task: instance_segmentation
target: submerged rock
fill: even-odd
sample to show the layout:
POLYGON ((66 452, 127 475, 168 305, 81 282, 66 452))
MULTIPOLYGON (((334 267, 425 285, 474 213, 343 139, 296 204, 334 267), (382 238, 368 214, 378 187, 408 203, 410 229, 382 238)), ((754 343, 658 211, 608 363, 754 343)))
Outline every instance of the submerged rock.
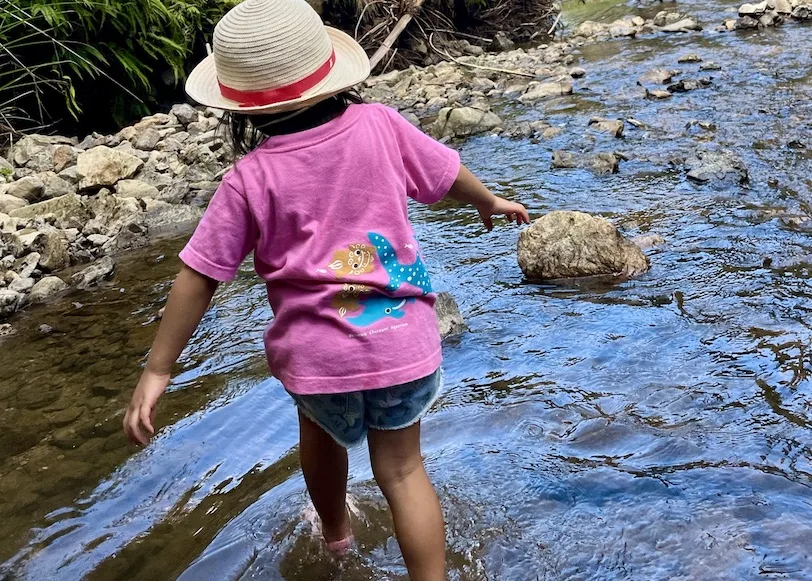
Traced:
POLYGON ((708 151, 698 151, 695 156, 684 162, 688 171, 687 176, 690 180, 702 184, 712 182, 722 182, 731 181, 741 184, 747 183, 749 179, 748 170, 741 158, 731 152, 723 151, 718 152, 708 151))
POLYGON ((79 289, 85 290, 96 286, 113 275, 115 268, 115 262, 111 257, 106 256, 95 263, 73 275, 71 279, 72 283, 79 289))
POLYGON ((685 19, 660 27, 660 30, 664 32, 679 33, 685 33, 695 31, 701 31, 703 28, 694 18, 686 18, 685 19))
POLYGON ((49 276, 43 278, 34 285, 29 296, 30 301, 33 303, 37 303, 43 301, 52 296, 66 289, 68 286, 63 280, 55 276, 49 276))
POLYGON ((672 93, 681 93, 709 87, 712 85, 712 81, 708 78, 702 78, 698 79, 684 79, 668 86, 667 90, 672 93))
POLYGON ((518 262, 525 276, 530 279, 544 280, 602 275, 633 276, 649 270, 648 259, 637 246, 623 237, 614 225, 606 219, 581 212, 567 211, 553 211, 540 218, 520 234, 518 245, 518 262))
POLYGON ((611 120, 598 117, 594 117, 589 120, 589 126, 595 130, 607 133, 616 138, 622 137, 624 129, 624 123, 621 119, 611 120))
POLYGON ((465 323, 455 299, 450 293, 442 292, 438 294, 434 307, 437 318, 441 338, 445 338, 449 336, 458 334, 463 332, 466 328, 465 323))
POLYGON ((573 93, 573 84, 567 81, 560 82, 549 82, 534 84, 532 83, 528 86, 528 90, 521 96, 519 100, 524 103, 533 103, 542 99, 554 96, 561 96, 573 93))

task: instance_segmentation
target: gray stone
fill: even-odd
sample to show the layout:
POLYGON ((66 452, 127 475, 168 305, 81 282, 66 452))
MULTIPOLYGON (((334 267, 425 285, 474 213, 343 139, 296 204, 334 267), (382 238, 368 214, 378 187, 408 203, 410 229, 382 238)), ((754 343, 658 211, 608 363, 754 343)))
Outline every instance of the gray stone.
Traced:
POLYGON ((686 18, 677 22, 660 27, 660 30, 664 32, 681 33, 696 31, 701 31, 702 27, 694 18, 686 18))
POLYGON ((664 69, 660 68, 656 68, 640 76, 637 83, 641 85, 652 84, 666 84, 670 83, 675 75, 679 73, 679 71, 664 69))
POLYGON ((787 0, 770 0, 770 4, 778 14, 791 14, 792 10, 792 4, 787 0))
POLYGON ((612 153, 601 152, 594 155, 590 160, 590 167, 597 175, 604 175, 617 173, 619 169, 620 158, 616 154, 612 153))
POLYGON ((34 287, 35 283, 34 279, 29 277, 24 278, 22 277, 18 277, 8 285, 7 289, 20 293, 26 293, 34 287))
POLYGON ((717 71, 722 70, 722 66, 712 61, 704 62, 700 67, 700 71, 717 71))
POLYGON ((491 42, 490 47, 491 51, 498 51, 502 52, 511 51, 515 49, 515 43, 508 37, 506 33, 502 31, 498 31, 495 35, 491 42))
POLYGON ((792 18, 799 20, 808 20, 812 19, 812 5, 799 5, 793 9, 791 14, 792 18))
POLYGON ((92 234, 87 237, 88 241, 94 246, 100 247, 107 243, 110 239, 110 237, 102 234, 92 234))
POLYGON ((45 200, 63 196, 69 194, 75 193, 75 187, 69 182, 63 179, 54 172, 51 171, 37 174, 43 185, 43 192, 41 197, 45 200))
POLYGON ((527 278, 535 280, 544 280, 604 275, 634 276, 649 270, 649 261, 640 249, 622 236, 615 226, 606 219, 580 212, 564 211, 553 211, 537 220, 520 234, 518 246, 518 259, 520 267, 527 278))
POLYGON ((0 316, 5 317, 14 313, 21 305, 23 300, 23 296, 21 293, 8 289, 0 289, 0 316))
POLYGON ((743 16, 736 19, 735 29, 757 29, 759 25, 758 20, 752 17, 748 16, 743 16))
POLYGON ((89 289, 99 284, 113 275, 115 270, 115 262, 111 257, 106 256, 70 277, 72 284, 78 288, 84 290, 89 289))
POLYGON ((157 198, 159 195, 159 190, 154 186, 136 179, 120 180, 116 186, 116 195, 123 197, 130 197, 139 199, 147 197, 150 198, 157 198))
POLYGON ((191 206, 170 204, 162 201, 152 201, 147 206, 145 222, 150 234, 153 235, 165 234, 169 232, 183 228, 200 220, 204 209, 191 206))
POLYGON ((194 122, 198 121, 199 115, 198 111, 190 105, 185 103, 183 104, 177 104, 172 107, 170 111, 170 114, 174 115, 181 124, 185 127, 194 122))
POLYGON ((74 185, 78 184, 80 180, 76 166, 73 165, 57 173, 59 177, 63 179, 74 185))
POLYGON ((666 243, 665 239, 661 235, 649 233, 637 236, 631 239, 630 241, 642 250, 658 247, 666 243))
POLYGON ((488 110, 482 110, 469 107, 445 108, 440 111, 431 131, 439 138, 446 137, 463 137, 487 132, 501 125, 501 119, 494 113, 488 110))
POLYGON ((80 177, 79 190, 97 189, 101 187, 115 185, 119 180, 131 177, 144 165, 143 161, 136 157, 127 153, 104 146, 98 146, 79 154, 77 162, 77 172, 80 177))
POLYGON ((21 277, 32 277, 37 269, 41 255, 37 252, 31 252, 19 260, 15 267, 18 270, 21 277))
POLYGON ((607 133, 618 139, 623 136, 624 126, 624 122, 621 120, 611 120, 598 117, 595 117, 589 120, 589 126, 595 130, 607 133))
POLYGON ((29 219, 45 215, 53 215, 60 228, 77 227, 82 225, 93 216, 83 204, 81 196, 74 194, 69 194, 64 196, 19 208, 10 212, 10 216, 25 219, 29 219))
POLYGON ((699 54, 693 53, 689 53, 678 58, 678 63, 682 64, 699 63, 703 60, 699 54))
POLYGON ((746 16, 757 17, 763 14, 767 11, 768 7, 768 0, 763 0, 761 3, 755 4, 745 3, 739 8, 738 13, 741 16, 746 16))
POLYGON ((662 89, 646 89, 646 97, 650 99, 659 100, 667 99, 672 97, 672 93, 670 91, 662 89))
POLYGON ((0 194, 0 212, 7 214, 9 214, 15 210, 27 206, 28 202, 26 200, 6 194, 0 194))
POLYGON ((564 81, 558 82, 547 82, 535 84, 531 83, 528 88, 527 92, 522 95, 519 100, 524 103, 532 103, 548 97, 567 95, 573 93, 573 86, 570 82, 564 81))
POLYGON ((466 328, 464 319, 461 314, 455 299, 450 293, 444 292, 440 292, 437 296, 434 308, 437 318, 440 335, 443 339, 450 336, 462 333, 466 328))
POLYGON ((578 79, 583 78, 586 74, 586 70, 580 67, 575 67, 571 69, 570 68, 569 75, 573 78, 578 79))
POLYGON ((136 149, 150 151, 154 149, 161 138, 160 132, 153 128, 148 128, 142 132, 137 136, 133 145, 136 149))
POLYGON ((6 192, 7 194, 24 200, 28 202, 34 202, 41 198, 44 190, 44 186, 42 180, 34 176, 29 176, 20 179, 11 183, 6 192))
POLYGON ((652 21, 655 26, 660 27, 676 23, 688 18, 688 16, 678 12, 668 11, 661 11, 656 14, 652 21))
POLYGON ((54 276, 46 276, 36 283, 31 290, 29 298, 32 303, 36 303, 41 302, 69 287, 61 278, 54 276))
POLYGON ((698 151, 694 156, 686 161, 687 176, 690 180, 702 184, 713 182, 730 182, 742 184, 749 182, 749 174, 747 168, 741 158, 731 152, 723 151, 698 151))
POLYGON ((553 152, 552 165, 553 168, 566 169, 578 167, 574 154, 566 151, 557 150, 553 152))
POLYGON ((39 261, 39 265, 45 272, 52 272, 60 270, 70 265, 70 257, 65 239, 59 231, 55 230, 46 230, 41 232, 41 236, 37 240, 34 247, 41 256, 39 261))
POLYGON ((712 81, 708 78, 701 78, 699 79, 683 79, 675 83, 668 86, 667 90, 672 93, 682 93, 709 87, 712 85, 712 81))
POLYGON ((75 165, 78 155, 77 151, 72 147, 68 145, 60 145, 55 147, 52 158, 52 170, 58 174, 67 168, 75 165))

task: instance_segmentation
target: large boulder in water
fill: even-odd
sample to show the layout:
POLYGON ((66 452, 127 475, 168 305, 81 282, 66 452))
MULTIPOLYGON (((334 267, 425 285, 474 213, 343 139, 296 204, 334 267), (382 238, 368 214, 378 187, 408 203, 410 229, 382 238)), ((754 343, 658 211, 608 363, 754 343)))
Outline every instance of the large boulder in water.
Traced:
POLYGON ((604 275, 634 276, 649 270, 649 262, 639 247, 623 237, 616 227, 606 219, 581 212, 571 211, 553 211, 540 218, 520 234, 518 245, 518 262, 527 279, 543 280, 604 275))

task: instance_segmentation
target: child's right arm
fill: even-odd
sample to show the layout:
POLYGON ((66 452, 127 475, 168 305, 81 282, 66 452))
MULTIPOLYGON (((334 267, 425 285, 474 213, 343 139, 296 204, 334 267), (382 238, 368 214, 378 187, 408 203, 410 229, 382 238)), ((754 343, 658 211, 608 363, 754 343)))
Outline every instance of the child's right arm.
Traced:
POLYGON ((160 325, 144 370, 133 395, 123 421, 124 431, 130 441, 143 445, 147 444, 154 431, 153 425, 155 409, 158 399, 164 392, 170 380, 172 367, 182 352, 206 311, 219 282, 184 265, 172 286, 160 325))

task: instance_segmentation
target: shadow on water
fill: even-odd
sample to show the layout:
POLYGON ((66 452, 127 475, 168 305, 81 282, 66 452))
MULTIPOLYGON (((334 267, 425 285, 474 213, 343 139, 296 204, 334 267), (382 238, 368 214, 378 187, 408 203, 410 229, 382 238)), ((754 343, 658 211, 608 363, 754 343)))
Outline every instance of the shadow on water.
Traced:
MULTIPOLYGON (((579 48, 579 64, 588 71, 572 96, 515 112, 530 120, 544 118, 564 132, 540 144, 481 136, 461 146, 462 158, 496 190, 525 203, 534 216, 553 208, 578 209, 608 216, 628 234, 659 233, 668 244, 650 251, 653 269, 635 281, 534 286, 523 281, 515 262, 516 231, 506 227, 484 234, 473 212, 448 204, 412 210, 436 287, 456 294, 471 331, 445 345, 447 389, 424 423, 426 462, 447 514, 451 579, 812 579, 808 544, 812 537, 811 358, 812 243, 809 151, 789 143, 812 143, 811 29, 795 24, 751 35, 721 35, 709 31, 732 3, 679 4, 708 26, 703 34, 609 42, 579 48), (677 57, 692 51, 720 64, 712 87, 656 103, 643 99, 636 77, 654 67, 681 68, 684 76, 698 76, 698 65, 677 65, 677 57), (697 187, 687 182, 679 162, 701 146, 738 152, 750 168, 750 186, 697 187), (551 152, 558 148, 585 152, 622 150, 630 158, 613 177, 550 168, 551 152), (589 131, 586 121, 594 115, 643 121, 618 141, 589 131)), ((315 533, 297 458, 295 411, 277 381, 267 378, 260 335, 271 315, 263 291, 247 263, 236 282, 223 287, 178 366, 178 376, 159 407, 160 434, 146 450, 131 449, 119 433, 123 411, 155 330, 154 316, 166 296, 182 241, 167 242, 120 261, 116 278, 104 290, 31 311, 14 320, 19 335, 3 344, 0 397, 0 575, 13 579, 405 579, 385 503, 375 488, 363 449, 351 452, 351 488, 360 551, 338 566, 324 555, 315 533)), ((612 2, 609 20, 632 10, 612 2)))

